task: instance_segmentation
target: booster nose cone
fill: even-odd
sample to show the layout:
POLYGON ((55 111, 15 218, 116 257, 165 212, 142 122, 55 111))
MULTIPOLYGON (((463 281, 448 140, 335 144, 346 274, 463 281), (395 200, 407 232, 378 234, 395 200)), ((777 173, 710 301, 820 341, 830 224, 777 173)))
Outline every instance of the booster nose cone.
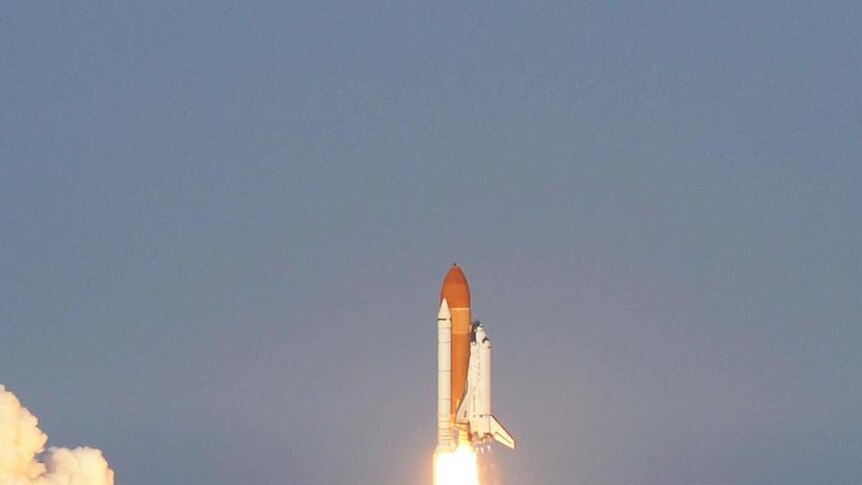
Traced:
POLYGON ((453 265, 445 276, 441 292, 441 300, 446 299, 450 308, 469 308, 471 305, 471 300, 468 282, 462 270, 457 264, 453 265))

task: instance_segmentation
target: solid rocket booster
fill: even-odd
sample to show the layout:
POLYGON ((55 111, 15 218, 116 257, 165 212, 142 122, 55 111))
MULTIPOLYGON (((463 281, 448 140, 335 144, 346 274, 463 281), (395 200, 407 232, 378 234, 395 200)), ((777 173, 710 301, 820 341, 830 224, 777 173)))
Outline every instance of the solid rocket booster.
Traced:
POLYGON ((462 270, 454 264, 445 277, 441 293, 441 303, 438 315, 438 395, 437 418, 437 450, 452 450, 460 442, 470 441, 473 445, 495 440, 510 448, 515 448, 515 440, 493 415, 491 410, 490 357, 491 346, 484 325, 471 322, 471 304, 469 286, 462 270))
POLYGON ((450 312, 447 301, 443 299, 438 313, 437 322, 438 334, 437 339, 438 361, 437 365, 438 369, 437 378, 438 382, 437 425, 437 451, 451 451, 453 447, 453 433, 451 403, 451 383, 452 379, 451 368, 451 346, 452 326, 450 312))

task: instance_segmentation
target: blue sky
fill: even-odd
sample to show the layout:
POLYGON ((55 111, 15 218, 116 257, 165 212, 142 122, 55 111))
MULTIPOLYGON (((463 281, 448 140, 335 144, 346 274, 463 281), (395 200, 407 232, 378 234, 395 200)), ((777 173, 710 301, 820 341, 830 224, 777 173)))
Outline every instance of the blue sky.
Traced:
POLYGON ((522 445, 516 453, 497 453, 510 484, 842 484, 862 482, 862 255, 862 88, 862 9, 856 2, 435 2, 152 2, 10 2, 0 18, 0 383, 21 397, 56 445, 89 444, 103 449, 121 485, 239 483, 428 483, 434 436, 434 321, 440 282, 453 260, 462 264, 473 289, 474 315, 485 322, 495 345, 495 409, 522 445))

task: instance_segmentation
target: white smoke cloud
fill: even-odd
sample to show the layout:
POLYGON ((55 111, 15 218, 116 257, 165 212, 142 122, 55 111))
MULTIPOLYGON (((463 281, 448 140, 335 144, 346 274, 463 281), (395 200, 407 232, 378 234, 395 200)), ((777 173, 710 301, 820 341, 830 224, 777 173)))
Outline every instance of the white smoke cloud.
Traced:
POLYGON ((20 402, 17 397, 0 384, 0 485, 114 485, 114 474, 100 450, 87 447, 80 447, 72 449, 51 447, 46 452, 45 447, 48 437, 38 427, 38 420, 20 402))

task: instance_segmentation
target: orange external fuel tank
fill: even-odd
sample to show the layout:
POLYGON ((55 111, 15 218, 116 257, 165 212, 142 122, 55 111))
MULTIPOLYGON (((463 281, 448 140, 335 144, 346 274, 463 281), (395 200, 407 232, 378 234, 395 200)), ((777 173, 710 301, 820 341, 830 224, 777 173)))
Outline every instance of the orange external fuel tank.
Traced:
POLYGON ((451 395, 452 415, 455 415, 464 397, 468 372, 472 326, 471 315, 471 301, 469 287, 465 275, 458 265, 454 264, 445 277, 441 291, 441 301, 446 298, 451 314, 452 335, 451 348, 451 395))

